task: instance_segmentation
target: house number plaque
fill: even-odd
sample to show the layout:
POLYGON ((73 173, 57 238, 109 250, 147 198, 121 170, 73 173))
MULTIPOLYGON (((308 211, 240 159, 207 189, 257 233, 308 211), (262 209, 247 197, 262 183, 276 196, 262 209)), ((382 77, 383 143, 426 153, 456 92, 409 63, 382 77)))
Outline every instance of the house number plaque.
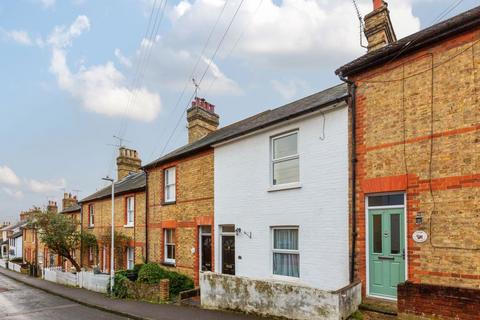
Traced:
POLYGON ((426 232, 422 230, 418 230, 414 232, 412 236, 413 240, 418 243, 422 243, 425 242, 428 238, 428 236, 426 232))

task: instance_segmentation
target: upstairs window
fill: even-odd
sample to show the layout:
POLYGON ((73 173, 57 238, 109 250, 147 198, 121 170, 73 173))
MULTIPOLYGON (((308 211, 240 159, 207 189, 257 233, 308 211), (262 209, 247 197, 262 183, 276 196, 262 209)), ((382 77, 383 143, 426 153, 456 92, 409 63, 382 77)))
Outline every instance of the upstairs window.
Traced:
POLYGON ((273 186, 294 183, 299 183, 299 165, 298 142, 298 131, 295 131, 271 138, 271 153, 272 157, 271 162, 272 181, 271 182, 273 186))
POLYGON ((170 168, 164 170, 164 202, 168 203, 169 202, 175 202, 176 198, 176 170, 175 166, 170 168))
POLYGON ((273 251, 273 274, 277 275, 293 277, 299 277, 299 261, 300 257, 298 241, 299 236, 299 232, 298 228, 283 227, 281 228, 272 228, 273 240, 272 253, 273 251))
POLYGON ((94 225, 94 205, 90 205, 89 204, 88 209, 89 215, 88 213, 89 221, 89 227, 93 227, 94 225))
POLYGON ((126 225, 129 226, 133 226, 134 224, 135 203, 135 198, 133 196, 127 198, 126 209, 126 225))
POLYGON ((173 229, 164 229, 164 262, 170 264, 175 264, 175 230, 173 229))

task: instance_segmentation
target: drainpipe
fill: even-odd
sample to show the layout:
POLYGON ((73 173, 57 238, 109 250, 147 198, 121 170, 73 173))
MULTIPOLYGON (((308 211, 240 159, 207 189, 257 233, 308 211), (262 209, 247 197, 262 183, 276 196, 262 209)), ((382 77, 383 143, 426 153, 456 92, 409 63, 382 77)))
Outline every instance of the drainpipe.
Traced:
POLYGON ((149 210, 148 203, 148 174, 146 169, 142 169, 142 170, 145 174, 146 183, 145 188, 145 263, 149 263, 149 257, 148 238, 148 214, 149 210))
POLYGON ((84 251, 83 240, 83 231, 84 233, 83 226, 83 205, 84 204, 80 203, 80 231, 82 242, 81 240, 80 247, 80 266, 83 267, 83 255, 84 251))
POLYGON ((352 178, 351 176, 352 190, 351 197, 352 223, 352 227, 351 234, 352 238, 351 247, 350 275, 350 283, 353 283, 355 278, 355 269, 356 247, 357 232, 356 201, 356 164, 357 160, 356 155, 356 86, 354 82, 346 78, 340 74, 339 79, 348 84, 351 98, 350 104, 352 116, 351 144, 352 144, 351 156, 352 178))

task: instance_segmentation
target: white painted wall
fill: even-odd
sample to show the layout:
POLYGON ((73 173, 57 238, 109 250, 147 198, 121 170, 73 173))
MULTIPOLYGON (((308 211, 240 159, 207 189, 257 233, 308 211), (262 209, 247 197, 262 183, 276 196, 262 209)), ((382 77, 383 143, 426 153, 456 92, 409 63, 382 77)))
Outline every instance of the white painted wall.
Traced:
MULTIPOLYGON (((260 279, 278 279, 290 281, 326 290, 336 290, 349 284, 348 241, 348 114, 346 106, 327 112, 325 116, 325 139, 321 140, 323 128, 323 119, 320 113, 307 118, 215 147, 215 242, 220 244, 219 225, 232 224, 247 232, 252 232, 252 240, 244 235, 236 236, 236 275, 260 279), (298 147, 300 158, 300 178, 301 188, 297 189, 268 192, 270 185, 270 137, 293 129, 299 129, 298 147), (279 277, 272 274, 271 226, 293 226, 299 226, 300 278, 279 277)), ((215 272, 221 272, 221 245, 216 245, 215 250, 215 272)))

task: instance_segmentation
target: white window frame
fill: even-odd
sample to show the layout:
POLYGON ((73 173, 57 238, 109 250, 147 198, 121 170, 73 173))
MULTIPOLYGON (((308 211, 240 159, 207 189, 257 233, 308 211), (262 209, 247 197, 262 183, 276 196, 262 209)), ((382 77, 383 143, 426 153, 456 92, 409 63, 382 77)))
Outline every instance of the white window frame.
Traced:
POLYGON ((125 227, 132 227, 134 226, 135 216, 135 197, 133 196, 128 196, 126 200, 126 221, 127 219, 125 227), (132 206, 132 208, 130 208, 130 203, 132 206))
POLYGON ((298 144, 299 130, 297 129, 285 133, 273 136, 270 139, 270 187, 275 188, 289 186, 298 186, 300 183, 300 162, 299 165, 299 174, 298 181, 288 183, 278 184, 274 184, 274 164, 286 161, 291 160, 299 159, 299 142, 298 144), (283 157, 276 159, 274 157, 274 141, 286 137, 292 135, 297 135, 297 152, 296 154, 283 157))
POLYGON ((167 203, 171 203, 176 201, 176 167, 172 167, 164 169, 164 202, 167 203), (171 198, 167 198, 167 190, 169 187, 173 187, 173 191, 172 196, 171 198), (172 181, 168 181, 168 176, 169 172, 173 172, 173 183, 172 181))
POLYGON ((94 214, 95 216, 94 210, 94 206, 95 205, 92 204, 88 205, 88 209, 89 213, 88 218, 89 216, 89 227, 93 227, 94 225, 94 214), (93 220, 92 218, 93 216, 93 220))
POLYGON ((135 248, 133 247, 127 247, 127 270, 130 270, 134 269, 135 261, 135 248))
POLYGON ((164 231, 164 263, 169 264, 175 264, 176 249, 175 238, 175 229, 173 228, 165 228, 164 231), (168 245, 173 245, 174 249, 174 258, 168 258, 168 245), (173 243, 168 243, 167 240, 167 232, 173 232, 172 237, 172 239, 173 243))
POLYGON ((89 249, 88 253, 89 255, 89 262, 93 262, 93 248, 91 246, 87 249, 89 249))
POLYGON ((277 278, 290 280, 296 280, 300 279, 301 274, 300 265, 300 228, 297 226, 272 226, 271 229, 271 269, 272 277, 277 278), (298 277, 282 275, 275 274, 274 271, 273 261, 274 261, 273 257, 275 253, 293 254, 297 254, 299 258, 298 260, 299 262, 298 268, 299 272, 299 276, 298 277), (275 230, 286 230, 284 229, 291 230, 297 230, 298 240, 297 238, 298 245, 298 250, 282 249, 275 249, 274 244, 274 234, 275 230))

